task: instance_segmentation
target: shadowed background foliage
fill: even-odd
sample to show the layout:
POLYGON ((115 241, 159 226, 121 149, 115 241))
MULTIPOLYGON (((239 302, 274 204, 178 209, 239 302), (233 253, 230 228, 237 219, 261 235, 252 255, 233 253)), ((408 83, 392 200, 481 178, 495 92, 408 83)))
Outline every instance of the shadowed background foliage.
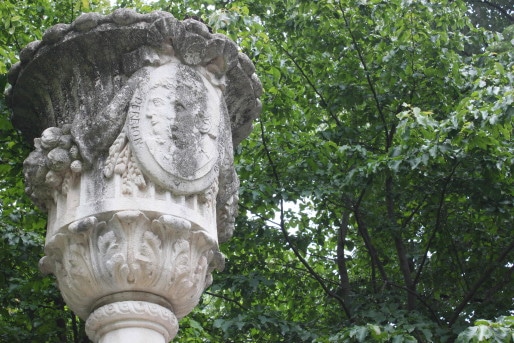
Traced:
MULTIPOLYGON (((241 181, 240 210, 234 238, 220 247, 227 257, 226 271, 218 274, 194 313, 183 319, 177 342, 472 342, 509 342, 513 334, 513 251, 514 153, 512 119, 514 112, 514 9, 510 0, 427 1, 421 0, 292 0, 162 1, 7 0, 0 3, 0 88, 6 88, 9 67, 17 61, 19 51, 29 42, 41 38, 45 29, 57 23, 70 22, 84 11, 110 12, 113 8, 128 7, 143 12, 167 10, 180 19, 190 16, 199 17, 215 31, 232 37, 255 63, 264 87, 263 112, 251 136, 238 147, 236 162, 241 181)), ((12 127, 4 98, 0 100, 0 261, 0 340, 14 342, 88 342, 82 322, 65 307, 51 277, 43 277, 36 269, 43 250, 46 217, 33 206, 24 193, 22 162, 32 148, 12 127)))

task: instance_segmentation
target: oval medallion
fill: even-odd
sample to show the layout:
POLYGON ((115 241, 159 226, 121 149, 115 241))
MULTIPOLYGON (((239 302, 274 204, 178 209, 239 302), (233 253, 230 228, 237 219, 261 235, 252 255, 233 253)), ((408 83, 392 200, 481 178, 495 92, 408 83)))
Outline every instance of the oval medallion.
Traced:
POLYGON ((170 63, 151 69, 146 79, 137 88, 129 105, 127 121, 129 137, 134 155, 139 162, 144 173, 153 181, 165 188, 180 194, 198 193, 209 187, 217 176, 217 168, 214 168, 218 161, 218 139, 221 116, 221 107, 220 92, 211 85, 209 81, 194 68, 180 63, 177 59, 173 59, 170 63))

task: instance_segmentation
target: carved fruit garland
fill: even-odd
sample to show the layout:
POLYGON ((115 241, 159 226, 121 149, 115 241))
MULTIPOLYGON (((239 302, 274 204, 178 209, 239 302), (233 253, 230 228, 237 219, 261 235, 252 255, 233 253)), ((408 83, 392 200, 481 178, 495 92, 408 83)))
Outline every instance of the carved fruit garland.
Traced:
POLYGON ((122 180, 122 193, 128 195, 132 195, 134 186, 136 186, 140 189, 144 189, 146 186, 146 182, 142 173, 138 166, 128 143, 128 137, 123 129, 109 149, 109 155, 106 160, 106 164, 103 171, 105 177, 110 178, 115 174, 120 175, 122 180))
POLYGON ((54 127, 50 127, 43 131, 40 138, 35 139, 35 149, 24 162, 24 171, 27 182, 27 186, 26 191, 41 208, 45 209, 53 204, 56 190, 59 193, 66 195, 71 187, 77 182, 82 171, 82 163, 79 151, 70 133, 71 125, 63 125, 62 128, 54 127))

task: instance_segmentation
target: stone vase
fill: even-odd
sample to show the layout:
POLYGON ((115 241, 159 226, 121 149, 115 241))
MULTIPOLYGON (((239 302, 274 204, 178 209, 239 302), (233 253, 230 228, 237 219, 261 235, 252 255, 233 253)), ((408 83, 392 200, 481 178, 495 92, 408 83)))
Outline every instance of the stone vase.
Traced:
POLYGON ((27 138, 34 140, 35 149, 25 161, 24 168, 28 194, 48 215, 45 255, 40 262, 41 271, 55 275, 62 295, 68 306, 86 322, 86 331, 91 340, 102 343, 169 342, 178 332, 178 320, 187 315, 197 304, 203 292, 212 282, 212 270, 223 270, 224 259, 218 245, 232 236, 237 208, 238 179, 233 166, 233 148, 250 133, 252 122, 261 110, 260 97, 262 89, 251 61, 226 36, 211 33, 207 25, 192 19, 179 21, 165 11, 140 14, 123 8, 109 15, 85 13, 70 24, 59 24, 47 30, 41 40, 29 44, 20 54, 20 62, 10 70, 8 99, 13 111, 13 123, 27 138))

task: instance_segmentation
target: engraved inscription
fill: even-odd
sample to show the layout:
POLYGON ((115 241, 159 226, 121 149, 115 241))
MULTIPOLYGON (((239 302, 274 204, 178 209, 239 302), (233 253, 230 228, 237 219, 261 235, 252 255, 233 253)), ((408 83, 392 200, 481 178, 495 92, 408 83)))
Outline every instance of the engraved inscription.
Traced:
POLYGON ((142 138, 141 133, 139 126, 141 109, 141 105, 143 101, 141 94, 140 95, 138 91, 134 96, 132 101, 129 106, 128 117, 128 124, 131 135, 132 141, 133 144, 138 145, 144 143, 142 138))

